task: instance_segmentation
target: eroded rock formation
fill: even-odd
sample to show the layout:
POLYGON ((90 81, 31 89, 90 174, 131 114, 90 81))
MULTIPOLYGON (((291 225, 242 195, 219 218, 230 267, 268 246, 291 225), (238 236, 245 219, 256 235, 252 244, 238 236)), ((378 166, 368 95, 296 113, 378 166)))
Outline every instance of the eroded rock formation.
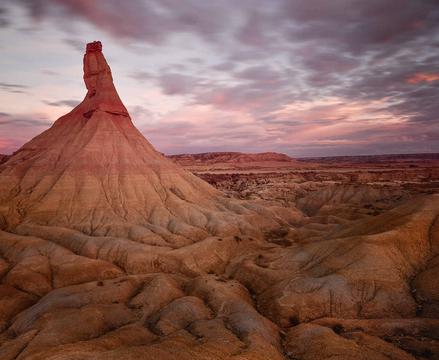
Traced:
MULTIPOLYGON (((373 172, 303 172, 292 174, 203 175, 211 183, 228 192, 228 196, 158 153, 134 126, 114 87, 110 69, 104 58, 101 43, 90 43, 84 57, 84 79, 88 93, 82 103, 56 121, 51 128, 30 141, 0 166, 0 359, 262 359, 414 359, 437 358, 439 343, 438 295, 439 197, 433 176, 412 181, 410 187, 383 185, 373 172)), ((388 183, 396 180, 386 173, 388 183)))
POLYGON ((88 91, 84 100, 69 113, 56 121, 51 128, 34 138, 15 153, 1 168, 0 213, 5 229, 15 229, 26 223, 28 234, 30 225, 46 225, 72 228, 91 235, 112 235, 134 238, 151 244, 172 245, 193 242, 214 235, 247 233, 260 226, 274 226, 276 222, 267 217, 258 217, 258 205, 237 202, 226 198, 218 191, 158 153, 134 126, 114 87, 111 72, 99 45, 91 43, 84 57, 84 80, 88 91))

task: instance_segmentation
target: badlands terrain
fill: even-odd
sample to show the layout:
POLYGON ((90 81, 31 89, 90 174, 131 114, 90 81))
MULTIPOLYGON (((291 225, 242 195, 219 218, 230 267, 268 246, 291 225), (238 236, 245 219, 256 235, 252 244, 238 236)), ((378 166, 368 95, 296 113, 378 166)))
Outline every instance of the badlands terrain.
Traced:
POLYGON ((276 153, 252 154, 232 153, 162 156, 135 127, 116 90, 99 42, 88 44, 84 60, 84 80, 87 92, 83 102, 10 156, 0 158, 0 359, 11 359, 323 359, 439 359, 439 161, 437 155, 295 159, 276 153))

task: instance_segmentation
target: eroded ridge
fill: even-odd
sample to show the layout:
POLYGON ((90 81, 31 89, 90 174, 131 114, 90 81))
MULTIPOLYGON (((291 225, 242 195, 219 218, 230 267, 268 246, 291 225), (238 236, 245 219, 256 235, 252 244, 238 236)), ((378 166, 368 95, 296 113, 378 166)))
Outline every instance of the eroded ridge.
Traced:
POLYGON ((216 237, 174 249, 110 237, 89 237, 71 229, 55 235, 49 227, 40 228, 38 236, 26 235, 26 227, 20 227, 22 235, 0 232, 1 277, 0 355, 2 359, 100 359, 117 358, 140 359, 156 357, 163 359, 183 358, 316 359, 338 356, 343 359, 358 357, 363 359, 388 358, 401 359, 430 358, 437 353, 439 328, 436 309, 439 302, 431 278, 437 275, 438 232, 439 198, 433 195, 412 199, 380 214, 347 222, 325 235, 308 235, 312 219, 305 216, 293 230, 266 234, 265 240, 242 236, 216 237))

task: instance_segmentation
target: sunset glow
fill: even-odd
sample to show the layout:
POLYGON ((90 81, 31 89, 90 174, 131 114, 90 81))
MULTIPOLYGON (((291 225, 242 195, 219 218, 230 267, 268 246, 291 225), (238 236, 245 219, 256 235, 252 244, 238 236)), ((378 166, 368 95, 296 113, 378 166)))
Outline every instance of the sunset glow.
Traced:
POLYGON ((437 81, 439 80, 439 73, 418 73, 408 78, 407 82, 411 84, 417 84, 422 82, 426 82, 428 83, 432 82, 437 81))

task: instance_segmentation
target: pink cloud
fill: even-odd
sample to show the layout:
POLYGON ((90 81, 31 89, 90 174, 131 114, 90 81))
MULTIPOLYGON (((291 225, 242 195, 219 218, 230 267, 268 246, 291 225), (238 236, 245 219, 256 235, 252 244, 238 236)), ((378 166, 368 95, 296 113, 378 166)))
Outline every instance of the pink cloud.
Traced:
POLYGON ((406 82, 410 84, 416 84, 425 82, 430 83, 439 80, 439 73, 430 73, 422 72, 420 73, 416 73, 407 78, 406 82))

